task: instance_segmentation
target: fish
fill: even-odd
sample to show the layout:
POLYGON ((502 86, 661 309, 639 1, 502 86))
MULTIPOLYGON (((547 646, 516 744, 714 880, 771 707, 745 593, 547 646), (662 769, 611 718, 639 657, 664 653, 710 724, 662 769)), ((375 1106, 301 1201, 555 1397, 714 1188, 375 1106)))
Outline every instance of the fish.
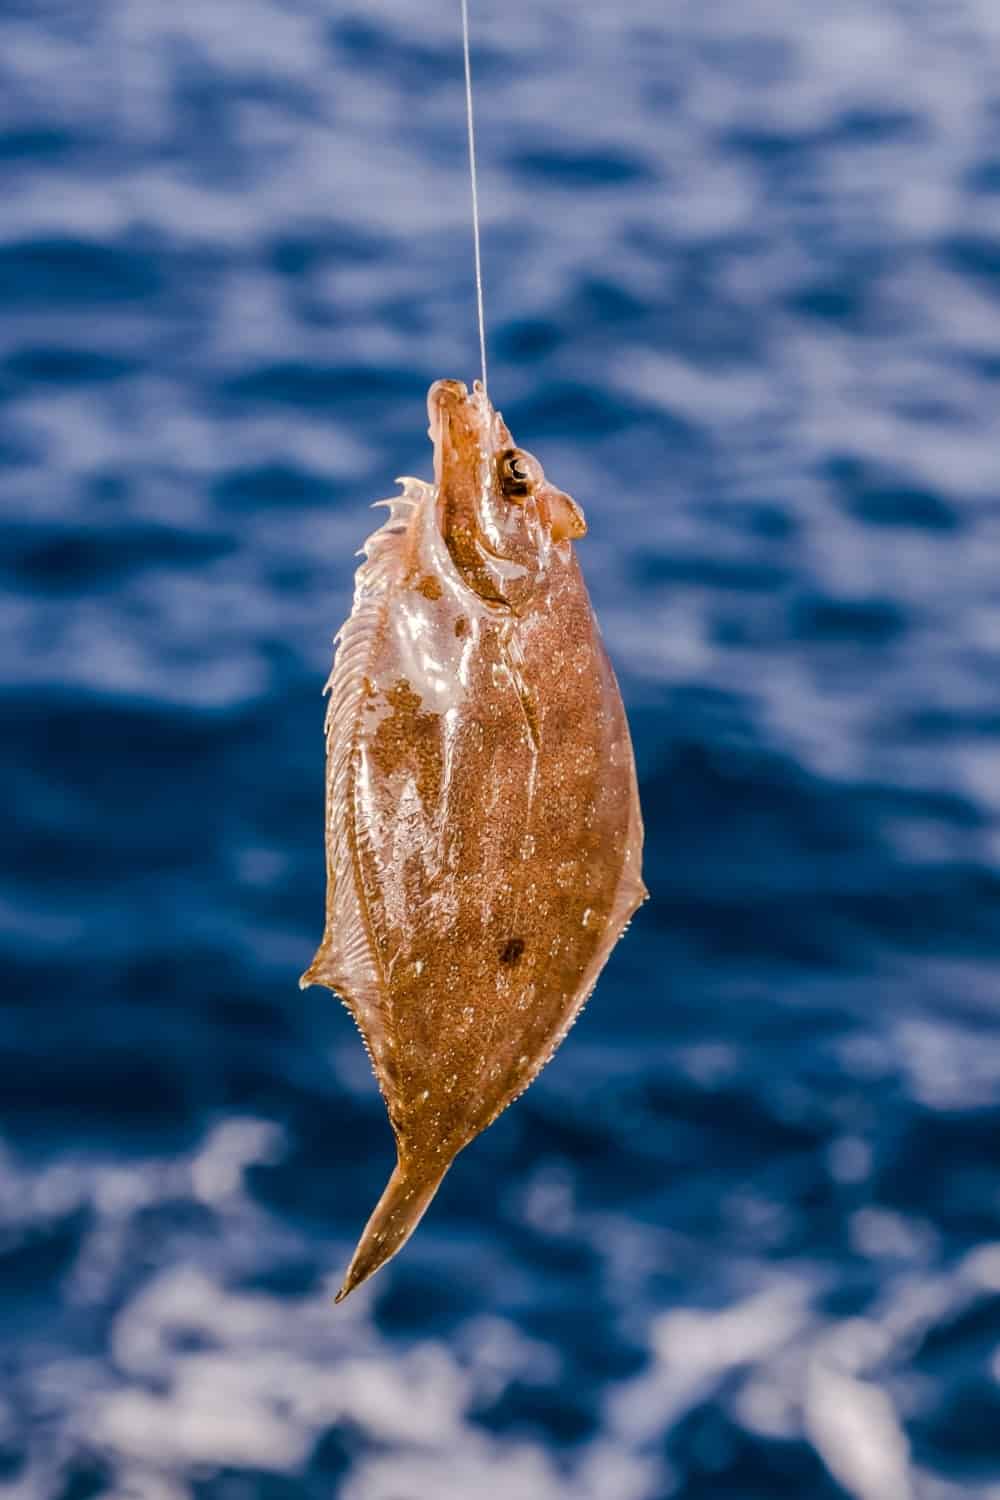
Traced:
POLYGON ((427 394, 435 483, 402 478, 384 524, 366 541, 349 618, 339 633, 327 688, 325 834, 327 888, 323 939, 300 985, 324 984, 345 1002, 366 1045, 395 1139, 397 1164, 361 1236, 336 1299, 340 1301, 397 1253, 412 1234, 456 1156, 526 1089, 553 1055, 591 994, 613 947, 647 894, 641 875, 643 831, 632 745, 622 700, 574 551, 587 525, 576 501, 548 481, 537 458, 517 446, 481 384, 438 379, 427 394))

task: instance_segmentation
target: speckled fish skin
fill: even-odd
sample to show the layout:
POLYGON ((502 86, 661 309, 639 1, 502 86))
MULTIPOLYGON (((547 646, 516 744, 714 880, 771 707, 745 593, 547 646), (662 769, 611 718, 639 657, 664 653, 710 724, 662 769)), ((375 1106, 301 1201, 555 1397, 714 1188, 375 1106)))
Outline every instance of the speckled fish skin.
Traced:
POLYGON ((613 946, 646 894, 640 874, 642 831, 633 756, 624 709, 575 556, 573 541, 587 529, 576 503, 546 481, 537 460, 517 447, 481 388, 438 380, 428 394, 436 484, 405 479, 385 525, 370 538, 328 686, 326 843, 328 881, 325 936, 301 984, 323 983, 343 997, 366 1041, 396 1140, 398 1163, 354 1253, 338 1301, 399 1250, 417 1224, 456 1154, 525 1089, 552 1055, 584 1005, 613 946))

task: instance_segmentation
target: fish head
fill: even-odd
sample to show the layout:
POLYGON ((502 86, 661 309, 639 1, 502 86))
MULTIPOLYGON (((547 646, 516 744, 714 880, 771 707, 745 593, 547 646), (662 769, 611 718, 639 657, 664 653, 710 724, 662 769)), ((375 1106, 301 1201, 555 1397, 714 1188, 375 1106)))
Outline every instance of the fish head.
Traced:
POLYGON ((551 568, 566 566, 570 543, 587 532, 583 513, 572 498, 548 482, 538 459, 516 445, 500 414, 495 411, 478 380, 470 393, 462 382, 438 379, 428 394, 429 434, 433 441, 438 523, 453 562, 466 585, 488 603, 521 613, 545 586, 551 568))

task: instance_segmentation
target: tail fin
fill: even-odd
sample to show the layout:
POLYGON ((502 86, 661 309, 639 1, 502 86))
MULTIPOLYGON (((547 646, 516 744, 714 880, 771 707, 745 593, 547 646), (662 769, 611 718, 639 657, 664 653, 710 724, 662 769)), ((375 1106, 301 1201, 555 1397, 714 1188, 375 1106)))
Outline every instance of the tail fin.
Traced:
POLYGON ((422 1167, 408 1169, 399 1161, 380 1199, 366 1225, 335 1301, 340 1302, 400 1250, 416 1227, 435 1194, 450 1164, 450 1159, 441 1169, 422 1167))

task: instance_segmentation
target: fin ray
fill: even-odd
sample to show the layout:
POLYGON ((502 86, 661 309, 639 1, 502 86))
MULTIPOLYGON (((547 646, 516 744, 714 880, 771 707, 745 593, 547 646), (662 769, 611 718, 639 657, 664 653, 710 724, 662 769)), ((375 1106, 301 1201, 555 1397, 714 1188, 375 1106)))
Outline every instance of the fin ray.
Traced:
POLYGON ((409 523, 419 504, 433 489, 419 480, 405 479, 403 493, 381 503, 390 509, 386 521, 367 540, 363 549, 365 560, 356 572, 352 613, 338 634, 334 662, 324 690, 329 694, 325 718, 327 891, 325 930, 319 948, 299 981, 301 988, 319 982, 337 993, 350 1010, 361 1033, 392 1118, 394 1114, 392 1079, 394 1073, 385 1036, 384 1007, 387 988, 379 967, 358 875, 353 814, 359 716, 367 689, 366 672, 386 614, 388 596, 402 563, 409 523))

